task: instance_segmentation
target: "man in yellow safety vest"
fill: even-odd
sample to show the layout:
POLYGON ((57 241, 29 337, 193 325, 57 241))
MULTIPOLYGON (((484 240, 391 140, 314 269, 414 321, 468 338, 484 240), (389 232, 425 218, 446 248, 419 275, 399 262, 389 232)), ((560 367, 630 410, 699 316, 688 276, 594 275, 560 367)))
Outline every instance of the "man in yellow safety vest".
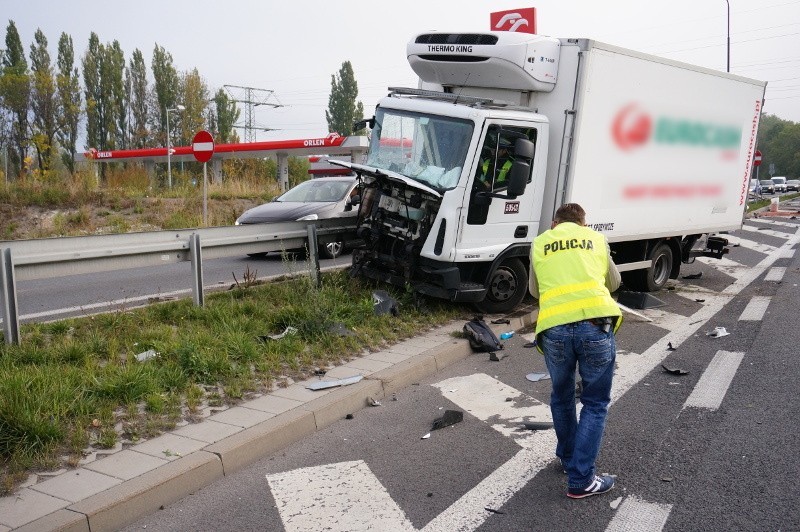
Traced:
POLYGON ((607 492, 614 487, 615 475, 595 475, 595 464, 604 431, 615 363, 615 333, 622 321, 621 311, 611 295, 620 285, 620 275, 610 256, 610 249, 604 235, 585 226, 585 212, 580 205, 573 203, 561 206, 556 212, 551 228, 535 238, 532 245, 529 287, 532 295, 540 300, 536 329, 537 343, 544 356, 552 382, 550 407, 557 439, 556 453, 568 478, 567 497, 577 499, 607 492), (580 420, 576 414, 575 391, 575 375, 576 365, 582 381, 580 420))

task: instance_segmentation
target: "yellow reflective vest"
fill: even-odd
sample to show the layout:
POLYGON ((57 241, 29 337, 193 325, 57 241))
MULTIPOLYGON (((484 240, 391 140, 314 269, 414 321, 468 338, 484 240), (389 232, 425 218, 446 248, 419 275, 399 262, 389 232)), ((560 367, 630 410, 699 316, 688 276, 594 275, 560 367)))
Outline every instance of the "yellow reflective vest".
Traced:
POLYGON ((595 318, 617 316, 615 332, 621 323, 621 311, 607 289, 605 282, 609 259, 605 237, 600 233, 574 223, 564 222, 536 237, 533 242, 531 257, 539 288, 539 311, 536 329, 536 334, 555 326, 595 318))
MULTIPOLYGON (((503 164, 498 172, 495 184, 495 189, 500 184, 505 182, 507 175, 513 165, 511 160, 507 159, 503 164)), ((483 162, 482 167, 482 174, 488 184, 491 178, 489 174, 490 163, 493 161, 487 159, 483 162)))

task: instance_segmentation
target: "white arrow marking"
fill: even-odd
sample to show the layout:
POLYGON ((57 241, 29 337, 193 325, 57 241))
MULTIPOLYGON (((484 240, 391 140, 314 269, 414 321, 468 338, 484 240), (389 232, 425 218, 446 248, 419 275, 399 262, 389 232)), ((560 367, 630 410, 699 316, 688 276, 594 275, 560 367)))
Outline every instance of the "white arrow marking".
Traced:
POLYGON ((369 468, 362 460, 299 469, 266 476, 286 531, 291 532, 317 532, 321 530, 350 531, 363 531, 380 529, 402 532, 416 530, 411 523, 369 468))

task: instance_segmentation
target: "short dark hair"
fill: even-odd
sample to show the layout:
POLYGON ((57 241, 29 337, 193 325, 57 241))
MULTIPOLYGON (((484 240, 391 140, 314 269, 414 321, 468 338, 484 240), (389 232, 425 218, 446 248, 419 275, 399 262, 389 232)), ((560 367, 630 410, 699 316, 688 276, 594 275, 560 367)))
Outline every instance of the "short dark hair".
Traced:
POLYGON ((558 208, 555 214, 554 219, 556 223, 570 222, 585 226, 585 211, 578 203, 567 203, 558 208))

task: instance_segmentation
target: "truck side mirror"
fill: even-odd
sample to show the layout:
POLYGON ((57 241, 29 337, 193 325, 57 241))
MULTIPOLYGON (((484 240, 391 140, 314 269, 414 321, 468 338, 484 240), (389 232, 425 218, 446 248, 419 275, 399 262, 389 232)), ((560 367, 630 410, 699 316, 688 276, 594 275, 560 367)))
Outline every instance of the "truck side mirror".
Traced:
POLYGON ((363 129, 367 127, 367 126, 371 129, 373 129, 375 125, 375 118, 373 117, 369 119, 365 119, 358 121, 353 124, 353 131, 355 132, 363 129))
POLYGON ((526 138, 519 138, 515 140, 514 155, 514 161, 510 172, 507 189, 507 195, 514 197, 523 195, 531 172, 531 162, 533 158, 535 150, 535 144, 526 138))
POLYGON ((511 197, 519 196, 524 194, 531 170, 529 162, 522 160, 515 160, 510 171, 506 194, 511 197))

